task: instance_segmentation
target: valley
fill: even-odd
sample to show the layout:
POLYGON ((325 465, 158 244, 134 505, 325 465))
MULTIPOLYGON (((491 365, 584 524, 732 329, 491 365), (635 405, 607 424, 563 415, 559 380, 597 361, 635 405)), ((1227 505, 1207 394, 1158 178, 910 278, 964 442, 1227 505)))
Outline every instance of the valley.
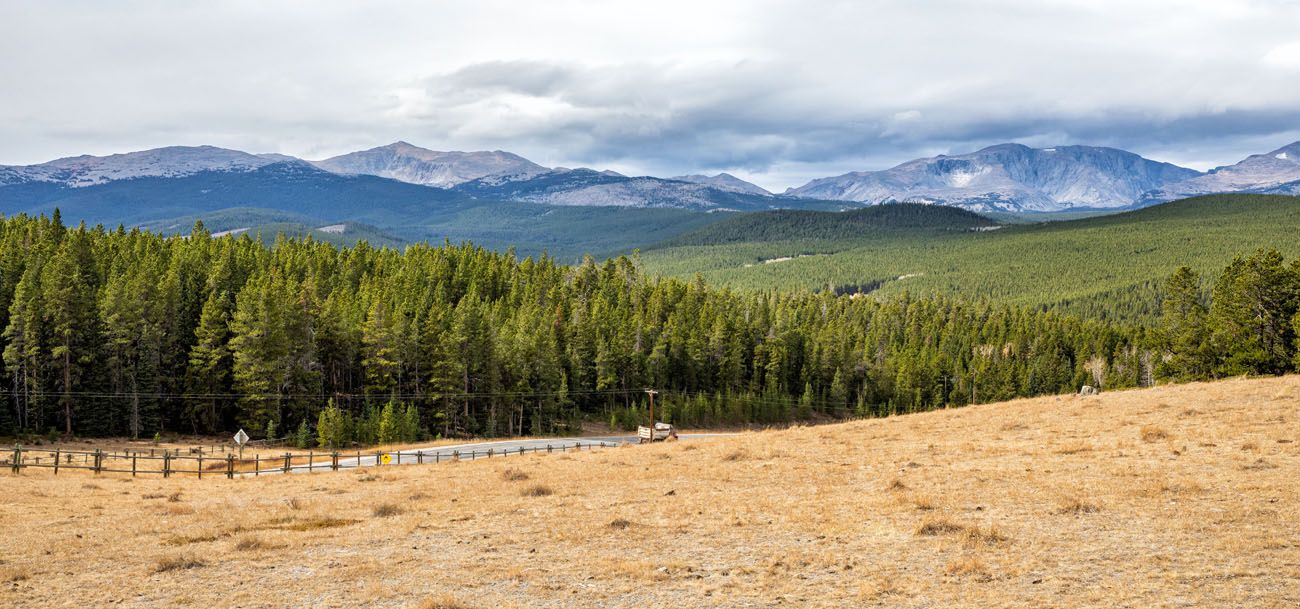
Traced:
POLYGON ((1075 220, 1027 224, 1008 224, 992 232, 995 222, 978 216, 960 217, 939 207, 911 206, 918 217, 911 223, 869 213, 889 206, 836 215, 813 212, 753 214, 735 217, 642 251, 639 259, 649 273, 688 278, 698 274, 712 284, 758 290, 799 288, 843 292, 869 291, 876 296, 939 294, 1026 306, 1049 308, 1093 318, 1148 322, 1159 314, 1159 284, 1183 264, 1201 272, 1217 272, 1236 255, 1267 247, 1278 248, 1290 257, 1300 253, 1293 231, 1300 225, 1300 197, 1252 195, 1218 195, 1168 203, 1135 211, 1075 220), (755 264, 784 256, 796 258, 778 265, 755 264))

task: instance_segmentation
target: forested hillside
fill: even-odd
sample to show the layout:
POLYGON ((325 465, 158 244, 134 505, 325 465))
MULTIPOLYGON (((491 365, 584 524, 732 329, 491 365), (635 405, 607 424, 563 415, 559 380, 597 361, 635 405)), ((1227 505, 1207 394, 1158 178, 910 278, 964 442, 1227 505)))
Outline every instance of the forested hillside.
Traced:
POLYGON ((309 240, 280 240, 271 247, 247 236, 214 238, 200 225, 189 238, 166 238, 146 232, 65 227, 56 216, 0 220, 0 306, 4 367, 0 430, 141 436, 164 430, 211 432, 311 429, 330 400, 354 417, 392 402, 409 405, 425 433, 442 435, 548 433, 570 430, 583 418, 628 420, 649 386, 661 389, 667 418, 685 424, 777 422, 856 412, 865 415, 1074 390, 1086 382, 1121 388, 1148 381, 1155 362, 1150 335, 1141 329, 953 298, 855 298, 805 292, 735 292, 692 281, 648 277, 627 257, 566 267, 548 258, 523 259, 466 245, 408 247, 404 252, 361 245, 345 249, 309 240))
POLYGON ((982 227, 996 226, 997 222, 973 212, 953 207, 916 204, 893 204, 875 206, 835 213, 805 210, 780 210, 734 215, 724 220, 669 240, 663 245, 716 245, 729 243, 787 241, 828 241, 859 240, 902 232, 910 236, 921 236, 927 233, 959 232, 982 227))
POLYGON ((885 298, 903 293, 951 295, 1054 310, 1087 317, 1151 324, 1159 317, 1160 283, 1182 265, 1203 273, 1216 273, 1237 254, 1271 246, 1290 256, 1300 254, 1295 232, 1300 223, 1300 197, 1257 195, 1219 195, 1179 201, 1125 213, 1070 221, 1008 226, 997 230, 873 230, 861 238, 846 238, 832 229, 807 234, 801 226, 831 227, 839 214, 804 213, 788 229, 780 226, 783 216, 757 214, 728 219, 730 227, 753 226, 754 230, 726 240, 679 242, 641 252, 647 272, 685 278, 700 274, 713 285, 759 290, 801 288, 842 292, 869 291, 885 298), (768 238, 789 233, 798 238, 768 238))

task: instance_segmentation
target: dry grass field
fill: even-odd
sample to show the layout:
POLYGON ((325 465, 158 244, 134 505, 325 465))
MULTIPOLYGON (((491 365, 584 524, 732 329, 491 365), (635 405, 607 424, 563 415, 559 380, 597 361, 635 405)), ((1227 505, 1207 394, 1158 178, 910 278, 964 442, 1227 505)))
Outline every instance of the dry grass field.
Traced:
POLYGON ((1089 397, 1043 398, 891 418, 595 452, 250 479, 150 479, 88 474, 0 473, 0 607, 387 607, 402 608, 577 607, 1297 607, 1300 595, 1300 376, 1186 385, 1089 397))

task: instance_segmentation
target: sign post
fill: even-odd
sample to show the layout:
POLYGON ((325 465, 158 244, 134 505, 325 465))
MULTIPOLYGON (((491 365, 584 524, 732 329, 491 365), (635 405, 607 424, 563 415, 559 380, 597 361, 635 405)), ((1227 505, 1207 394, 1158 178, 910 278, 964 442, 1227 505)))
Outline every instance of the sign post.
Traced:
POLYGON ((658 393, 658 391, 651 389, 645 389, 645 391, 649 397, 649 416, 650 420, 649 425, 651 429, 651 441, 653 441, 656 428, 655 416, 654 415, 654 398, 658 393))
POLYGON ((242 453, 244 445, 249 441, 249 437, 242 428, 238 430, 233 439, 239 447, 239 456, 242 461, 242 453))

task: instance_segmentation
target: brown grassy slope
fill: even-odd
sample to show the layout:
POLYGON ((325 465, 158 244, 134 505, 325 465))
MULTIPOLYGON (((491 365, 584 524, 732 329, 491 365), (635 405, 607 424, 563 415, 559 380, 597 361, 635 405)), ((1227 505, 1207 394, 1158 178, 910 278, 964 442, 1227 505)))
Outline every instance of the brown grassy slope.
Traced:
POLYGON ((669 606, 678 607, 875 606, 888 607, 1295 607, 1300 594, 1300 376, 1180 386, 1083 398, 1046 398, 822 427, 746 434, 732 438, 549 456, 241 480, 161 480, 0 472, 0 607, 286 607, 472 607, 669 606))

